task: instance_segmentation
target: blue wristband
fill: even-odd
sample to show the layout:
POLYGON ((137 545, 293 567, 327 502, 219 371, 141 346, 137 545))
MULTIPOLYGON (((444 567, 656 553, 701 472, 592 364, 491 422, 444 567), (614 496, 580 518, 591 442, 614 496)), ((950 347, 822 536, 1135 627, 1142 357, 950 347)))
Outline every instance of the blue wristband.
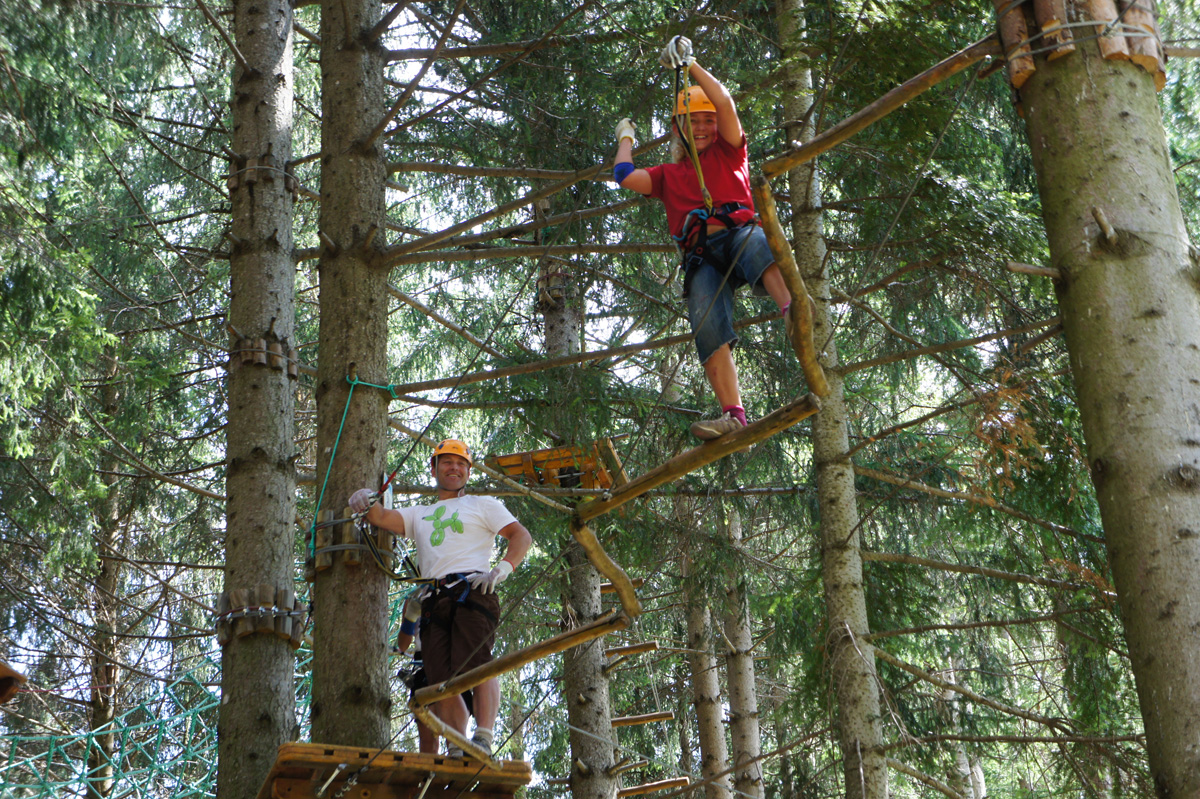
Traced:
POLYGON ((416 631, 416 622, 408 619, 403 619, 400 626, 400 633, 407 635, 414 635, 416 631))
POLYGON ((620 184, 635 170, 635 166, 630 162, 622 162, 614 165, 613 169, 613 173, 615 181, 620 184))

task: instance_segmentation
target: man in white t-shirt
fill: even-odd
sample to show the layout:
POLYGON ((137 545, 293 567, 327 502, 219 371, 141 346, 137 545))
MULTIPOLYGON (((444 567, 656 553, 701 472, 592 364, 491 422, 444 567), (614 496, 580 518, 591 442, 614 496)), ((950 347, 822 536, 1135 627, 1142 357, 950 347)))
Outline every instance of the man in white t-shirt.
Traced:
MULTIPOLYGON (((361 489, 351 496, 348 504, 357 514, 364 511, 367 522, 412 540, 415 544, 422 577, 433 581, 432 590, 422 603, 421 633, 425 670, 432 685, 492 660, 492 647, 500 610, 495 588, 520 565, 533 541, 530 534, 496 498, 464 495, 473 462, 466 444, 451 438, 438 444, 431 459, 431 471, 436 483, 438 498, 436 504, 391 510, 374 503, 375 495, 370 489, 361 489), (505 556, 492 568, 491 557, 496 537, 507 539, 505 556)), ((472 741, 490 754, 493 743, 493 727, 499 708, 499 681, 494 678, 473 689, 476 729, 472 741)), ((439 718, 465 735, 469 712, 459 695, 434 703, 433 711, 439 718)), ((461 757, 462 752, 451 746, 449 755, 461 757)))

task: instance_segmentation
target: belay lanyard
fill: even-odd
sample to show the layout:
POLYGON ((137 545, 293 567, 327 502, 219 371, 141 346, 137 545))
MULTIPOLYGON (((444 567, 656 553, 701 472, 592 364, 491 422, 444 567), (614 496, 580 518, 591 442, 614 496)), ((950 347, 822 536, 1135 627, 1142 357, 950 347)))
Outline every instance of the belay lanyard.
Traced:
POLYGON ((684 144, 697 175, 698 183, 705 205, 706 212, 712 212, 713 202, 710 194, 705 185, 702 169, 697 152, 694 145, 694 137, 690 114, 690 97, 688 75, 683 66, 676 66, 675 71, 675 96, 678 97, 682 91, 687 129, 684 144))

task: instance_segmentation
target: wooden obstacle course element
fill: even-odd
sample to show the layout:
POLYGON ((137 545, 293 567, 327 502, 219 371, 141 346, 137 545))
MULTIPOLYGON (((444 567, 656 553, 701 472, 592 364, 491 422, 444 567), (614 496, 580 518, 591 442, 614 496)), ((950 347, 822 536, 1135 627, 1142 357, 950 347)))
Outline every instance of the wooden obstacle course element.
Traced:
POLYGON ((776 263, 792 297, 789 314, 793 322, 792 346, 802 367, 810 390, 818 396, 826 396, 829 392, 829 386, 820 363, 813 338, 813 323, 811 299, 794 259, 790 243, 780 224, 770 184, 765 177, 758 175, 751 181, 756 208, 762 221, 763 228, 776 263))
POLYGON ((1128 44, 1125 38, 1114 25, 1118 18, 1118 13, 1115 0, 1087 0, 1086 4, 1088 17, 1097 23, 1094 30, 1098 36, 1097 43, 1102 56, 1107 60, 1129 60, 1130 54, 1128 44))
MULTIPOLYGON (((610 582, 606 583, 602 583, 600 588, 601 594, 609 594, 617 592, 617 586, 610 582)), ((631 586, 636 589, 642 587, 644 583, 644 578, 632 578, 630 581, 631 586)))
POLYGON ((1036 70, 1029 41, 1029 26, 1025 15, 1024 4, 1006 0, 992 0, 997 14, 1004 13, 998 20, 1001 40, 1004 48, 1004 55, 1007 62, 1007 72, 1009 80, 1014 89, 1020 90, 1036 70))
POLYGON ((449 679, 420 689, 414 693, 410 706, 423 707, 473 688, 499 675, 516 669, 523 665, 628 627, 632 620, 624 613, 614 611, 603 616, 590 623, 565 632, 515 652, 509 653, 449 679))
POLYGON ((601 666, 606 676, 634 655, 658 650, 658 642, 650 641, 609 649, 604 652, 604 657, 611 657, 615 659, 601 666))
POLYGON ((576 507, 577 526, 583 526, 588 521, 609 512, 654 488, 737 451, 744 449, 794 425, 817 412, 820 407, 820 400, 812 394, 806 394, 748 426, 686 451, 623 486, 606 499, 589 499, 576 507))
POLYGON ((248 339, 236 338, 231 348, 227 367, 231 372, 236 366, 249 365, 265 366, 274 370, 285 371, 289 378, 297 380, 299 372, 299 349, 290 348, 285 351, 284 342, 274 339, 258 338, 248 339))
POLYGON ((1076 51, 1070 28, 1066 27, 1067 18, 1066 0, 1034 0, 1034 16, 1041 32, 1044 46, 1052 48, 1047 55, 1047 61, 1053 61, 1076 51))
POLYGON ((612 718, 611 723, 613 728, 629 726, 634 726, 662 721, 668 721, 676 719, 674 711, 663 711, 659 712, 612 718))
POLYGON ((658 642, 654 641, 648 641, 635 644, 612 648, 604 651, 604 657, 621 657, 653 651, 657 651, 658 647, 658 642))
POLYGON ((266 582, 250 588, 232 589, 222 593, 218 599, 215 629, 218 642, 222 647, 228 645, 232 640, 258 634, 264 634, 285 639, 293 650, 299 649, 303 639, 305 606, 291 587, 277 588, 266 582))
POLYGON ((849 117, 801 144, 794 146, 789 150, 762 163, 761 174, 769 181, 837 146, 902 106, 908 101, 989 55, 997 55, 1001 52, 998 38, 993 34, 968 46, 894 88, 878 99, 849 117))
POLYGON ((635 796, 675 788, 685 787, 690 785, 690 778, 686 776, 667 779, 632 787, 619 789, 617 793, 618 799, 623 799, 624 797, 635 796))
POLYGON ((576 446, 568 446, 490 457, 484 462, 489 466, 525 483, 529 486, 550 485, 562 486, 562 479, 572 477, 577 478, 579 487, 590 489, 601 488, 606 489, 629 481, 610 439, 606 438, 593 443, 589 450, 576 446))
POLYGON ((357 527, 350 519, 353 512, 351 508, 345 508, 342 518, 347 519, 336 526, 336 535, 337 543, 343 548, 340 552, 344 564, 348 566, 360 566, 362 562, 362 551, 366 548, 365 544, 361 544, 357 527))
POLYGON ((631 580, 621 567, 610 557, 596 537, 593 531, 576 516, 569 525, 573 536, 587 555, 592 565, 613 585, 624 612, 633 620, 642 614, 642 608, 631 580))
POLYGON ((27 677, 9 666, 6 662, 0 660, 0 704, 4 704, 13 698, 27 681, 27 677))
POLYGON ((1166 84, 1165 65, 1165 55, 1163 51, 1156 16, 1147 6, 1144 0, 1118 0, 1124 14, 1124 20, 1129 29, 1125 36, 1130 53, 1129 59, 1154 77, 1157 91, 1161 91, 1166 84))
POLYGON ((372 543, 384 565, 391 569, 390 562, 395 562, 395 534, 381 528, 369 528, 375 530, 373 539, 366 541, 353 519, 353 509, 347 507, 342 510, 342 517, 336 517, 333 511, 323 510, 318 512, 315 533, 314 555, 312 562, 314 572, 319 572, 331 567, 336 559, 340 559, 347 566, 362 566, 364 553, 368 553, 368 563, 376 563, 375 555, 371 551, 372 543))
POLYGON ((355 783, 345 795, 350 799, 413 799, 432 774, 425 797, 457 797, 464 794, 489 799, 503 799, 513 796, 519 787, 529 784, 532 778, 531 765, 521 761, 505 761, 498 764, 498 768, 481 770, 477 764, 461 759, 423 753, 405 753, 367 748, 309 743, 287 743, 279 747, 276 761, 257 795, 257 799, 316 799, 318 791, 324 786, 322 796, 326 799, 337 795, 353 776, 355 783))

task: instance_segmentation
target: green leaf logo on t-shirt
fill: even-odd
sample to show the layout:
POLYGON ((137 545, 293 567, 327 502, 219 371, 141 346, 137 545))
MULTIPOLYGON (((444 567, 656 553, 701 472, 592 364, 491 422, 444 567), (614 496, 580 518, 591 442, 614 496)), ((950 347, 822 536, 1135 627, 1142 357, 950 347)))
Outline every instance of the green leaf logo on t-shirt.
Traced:
POLYGON ((463 524, 458 518, 457 510, 448 518, 443 519, 446 510, 446 506, 438 506, 431 515, 422 519, 432 522, 434 529, 431 535, 430 542, 432 546, 439 546, 445 539, 445 533, 447 526, 460 535, 464 532, 463 524))

